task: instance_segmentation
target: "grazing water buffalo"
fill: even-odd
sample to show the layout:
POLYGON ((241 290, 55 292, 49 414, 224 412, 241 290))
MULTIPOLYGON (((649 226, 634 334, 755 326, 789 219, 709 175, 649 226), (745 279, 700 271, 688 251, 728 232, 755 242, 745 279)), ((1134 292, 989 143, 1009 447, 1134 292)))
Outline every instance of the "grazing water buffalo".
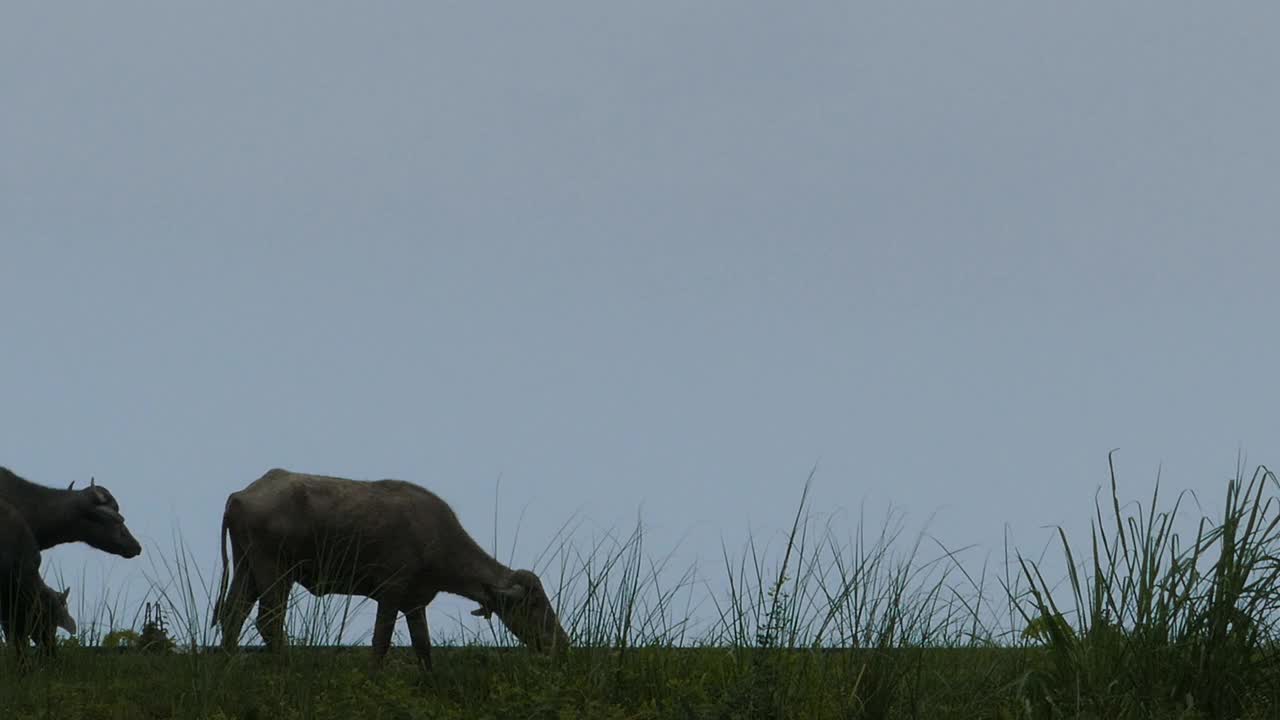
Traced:
POLYGON ((431 649, 425 607, 442 591, 474 600, 480 605, 473 615, 496 615, 516 637, 534 650, 551 653, 567 648, 568 639, 537 576, 529 570, 511 570, 484 551, 463 528, 450 506, 433 492, 400 480, 359 481, 272 469, 246 488, 227 497, 220 540, 223 571, 212 624, 221 626, 225 649, 235 649, 243 623, 255 600, 259 605, 256 627, 272 650, 284 646, 284 611, 293 582, 299 583, 316 596, 333 593, 366 596, 378 603, 372 643, 375 665, 386 655, 398 613, 404 613, 417 658, 429 670, 431 649), (226 537, 230 538, 234 571, 228 591, 226 537))
POLYGON ((74 482, 65 490, 47 487, 33 483, 0 466, 0 499, 11 505, 27 523, 41 551, 68 542, 83 542, 99 550, 127 558, 133 558, 141 553, 141 546, 127 528, 116 500, 106 488, 91 481, 90 486, 78 491, 74 490, 74 482))
POLYGON ((68 590, 59 593, 46 585, 39 573, 41 558, 35 536, 17 509, 0 499, 0 623, 8 643, 15 648, 20 664, 25 656, 29 640, 33 640, 48 653, 54 652, 56 628, 61 627, 71 633, 76 633, 76 626, 67 609, 68 590))

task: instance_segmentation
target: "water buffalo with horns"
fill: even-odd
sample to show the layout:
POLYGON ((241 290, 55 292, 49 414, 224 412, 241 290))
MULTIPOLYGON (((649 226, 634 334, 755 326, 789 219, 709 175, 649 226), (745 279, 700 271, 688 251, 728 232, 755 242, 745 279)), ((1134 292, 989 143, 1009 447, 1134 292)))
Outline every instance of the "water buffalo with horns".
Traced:
POLYGON ((96 484, 92 479, 89 486, 78 491, 74 489, 74 481, 64 490, 43 486, 29 481, 15 474, 6 468, 0 467, 0 499, 10 504, 27 523, 41 551, 63 543, 83 542, 99 550, 127 558, 133 558, 141 553, 142 548, 126 526, 115 497, 104 487, 96 484))
POLYGON ((225 649, 236 648, 242 625, 255 601, 259 604, 256 626, 269 648, 278 649, 284 645, 284 613, 293 582, 318 596, 333 593, 366 596, 378 603, 372 643, 374 664, 386 655, 398 613, 405 615, 413 647, 422 666, 431 668, 431 650, 425 608, 442 591, 475 600, 481 606, 471 614, 487 617, 494 613, 519 640, 536 651, 553 653, 567 648, 569 640, 538 577, 531 570, 511 570, 484 551, 464 529, 448 503, 420 486, 397 480, 360 481, 272 469, 244 489, 230 494, 225 506, 220 540, 223 567, 218 598, 213 611, 213 625, 220 624, 225 649), (234 570, 228 590, 226 540, 229 536, 234 570))
POLYGON ((25 656, 29 640, 33 639, 46 652, 52 654, 54 650, 56 628, 61 627, 74 635, 77 626, 66 608, 69 591, 58 592, 46 585, 39 573, 41 558, 35 536, 17 509, 0 499, 0 625, 8 642, 14 649, 21 664, 25 656))

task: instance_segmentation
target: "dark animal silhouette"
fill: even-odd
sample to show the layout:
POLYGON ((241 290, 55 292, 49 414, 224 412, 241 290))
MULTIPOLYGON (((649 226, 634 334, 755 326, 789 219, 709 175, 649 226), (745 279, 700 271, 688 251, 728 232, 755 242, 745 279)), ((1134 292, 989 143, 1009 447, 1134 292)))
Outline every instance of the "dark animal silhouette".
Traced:
POLYGON ((141 546, 127 528, 115 498, 106 488, 91 481, 90 486, 78 491, 74 489, 74 482, 65 490, 43 486, 29 481, 15 474, 6 468, 0 467, 0 499, 11 505, 27 523, 41 550, 68 542, 83 542, 99 550, 127 558, 133 558, 141 553, 141 546))
POLYGON ((284 611, 293 582, 299 583, 316 596, 334 593, 366 596, 378 602, 372 644, 375 665, 386 655, 397 615, 404 612, 415 652, 424 667, 431 668, 430 645, 425 609, 440 591, 460 595, 481 604, 473 615, 496 615, 519 640, 537 651, 552 653, 567 648, 569 640, 538 577, 530 570, 512 570, 486 553, 463 528, 450 506, 435 494, 419 486, 399 480, 359 481, 273 469, 244 489, 228 496, 222 521, 222 576, 212 624, 221 624, 224 648, 235 649, 242 625, 255 601, 259 604, 256 626, 269 647, 276 650, 284 645, 284 611), (228 591, 226 541, 229 535, 234 571, 228 591))
POLYGON ((74 634, 77 626, 66 608, 69 591, 58 592, 47 586, 39 574, 40 552, 34 534, 16 508, 4 501, 0 501, 0 623, 9 644, 13 646, 21 664, 24 660, 29 641, 33 640, 48 653, 54 653, 56 628, 61 627, 74 634))

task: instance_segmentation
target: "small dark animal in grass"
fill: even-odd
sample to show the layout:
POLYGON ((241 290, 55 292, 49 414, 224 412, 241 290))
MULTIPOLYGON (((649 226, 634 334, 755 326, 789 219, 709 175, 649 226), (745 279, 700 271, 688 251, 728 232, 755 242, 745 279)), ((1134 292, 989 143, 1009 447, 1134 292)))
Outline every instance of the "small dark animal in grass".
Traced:
POLYGON ((27 522, 41 550, 65 543, 83 542, 99 550, 127 558, 133 558, 141 553, 141 546, 126 526, 115 497, 104 487, 98 485, 91 479, 89 487, 74 491, 74 482, 65 490, 47 487, 33 483, 0 466, 0 499, 12 505, 27 522))
POLYGON ((213 623, 221 624, 224 648, 235 649, 242 625, 255 601, 259 604, 256 626, 269 647, 276 650, 285 644, 284 611, 293 582, 299 583, 316 596, 333 593, 366 596, 377 602, 372 648, 375 665, 386 655, 398 613, 405 614, 414 650, 423 666, 430 669, 430 643, 425 608, 442 591, 479 602, 475 615, 496 615, 517 638, 537 652, 555 653, 568 647, 569 640, 538 577, 530 570, 511 570, 484 551, 463 528, 450 506, 435 494, 419 486, 399 480, 360 481, 274 469, 227 499, 222 524, 222 578, 213 623), (228 591, 225 538, 229 535, 234 569, 228 591))
POLYGON ((56 629, 60 627, 75 634, 76 626, 66 607, 69 590, 58 592, 47 586, 39 575, 40 552, 34 535, 16 508, 0 500, 0 624, 10 645, 14 647, 20 663, 24 660, 29 640, 34 640, 46 653, 54 653, 56 629))

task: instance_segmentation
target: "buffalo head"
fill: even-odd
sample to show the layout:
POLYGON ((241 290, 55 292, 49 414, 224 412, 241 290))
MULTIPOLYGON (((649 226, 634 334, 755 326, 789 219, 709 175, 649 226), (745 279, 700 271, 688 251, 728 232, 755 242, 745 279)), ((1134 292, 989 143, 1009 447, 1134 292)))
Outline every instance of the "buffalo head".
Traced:
POLYGON ((74 635, 77 629, 74 618, 70 614, 68 608, 69 588, 59 592, 46 586, 39 590, 36 609, 37 617, 34 627, 34 636, 38 644, 51 649, 56 641, 56 629, 61 628, 74 635))
POLYGON ((569 645, 569 638, 560 623, 554 609, 537 576, 529 570, 515 570, 505 585, 486 587, 489 600, 471 614, 488 618, 492 614, 496 613, 505 626, 524 644, 535 651, 552 654, 565 650, 569 645))
MULTIPOLYGON (((141 546, 128 529, 114 497, 104 486, 97 486, 92 477, 90 485, 77 493, 75 502, 76 518, 83 541, 99 550, 127 558, 134 558, 142 552, 141 546)), ((67 489, 74 490, 74 480, 67 489)))

